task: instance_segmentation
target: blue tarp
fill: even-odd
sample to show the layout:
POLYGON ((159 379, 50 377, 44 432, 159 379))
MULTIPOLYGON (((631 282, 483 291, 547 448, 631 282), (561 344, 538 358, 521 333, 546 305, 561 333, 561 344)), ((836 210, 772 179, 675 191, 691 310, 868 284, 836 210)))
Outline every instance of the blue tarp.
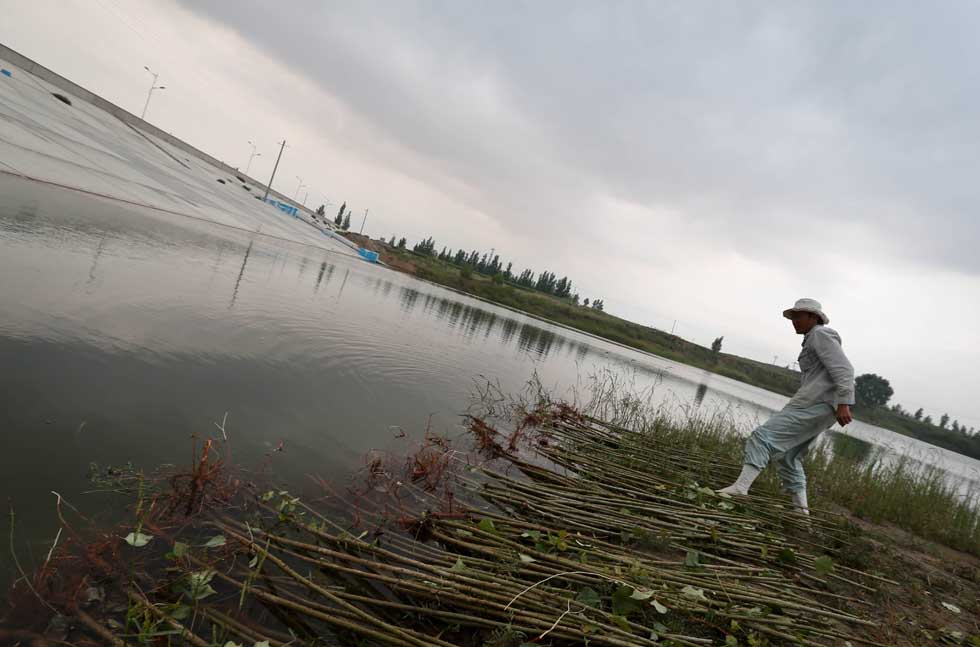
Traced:
POLYGON ((368 250, 362 247, 358 251, 359 255, 366 260, 373 263, 377 263, 379 260, 379 256, 377 252, 368 250))
POLYGON ((272 199, 267 199, 266 202, 276 207, 283 212, 298 218, 298 208, 292 205, 272 199))

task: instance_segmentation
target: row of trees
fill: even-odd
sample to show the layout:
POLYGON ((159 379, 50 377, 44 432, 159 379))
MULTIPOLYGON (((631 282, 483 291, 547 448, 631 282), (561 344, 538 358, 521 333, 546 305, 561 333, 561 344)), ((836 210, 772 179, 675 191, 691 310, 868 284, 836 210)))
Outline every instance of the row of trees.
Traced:
MULTIPOLYGON (((335 225, 345 231, 349 230, 350 226, 350 212, 346 206, 346 201, 341 206, 336 216, 333 221, 335 225)), ((322 204, 316 209, 315 214, 321 218, 325 218, 325 205, 322 204)))
MULTIPOLYGON (((445 246, 437 253, 435 240, 431 236, 416 243, 412 248, 415 253, 432 257, 456 266, 469 273, 475 272, 493 279, 498 282, 506 283, 519 287, 536 290, 568 301, 575 305, 580 305, 580 298, 579 294, 574 292, 572 281, 566 276, 559 278, 554 272, 544 271, 537 275, 529 268, 516 275, 513 270, 513 263, 509 262, 504 266, 498 254, 488 253, 481 254, 478 250, 466 251, 460 248, 454 252, 445 246)), ((600 299, 591 300, 586 298, 581 305, 600 311, 604 310, 604 301, 600 299)), ((407 245, 405 238, 398 239, 393 235, 386 241, 391 246, 404 249, 407 245)))
POLYGON ((911 419, 926 425, 936 425, 940 430, 948 431, 968 437, 975 436, 977 432, 975 428, 962 425, 955 419, 950 425, 950 416, 946 413, 941 415, 938 424, 934 423, 932 416, 924 414, 923 408, 919 408, 913 412, 909 412, 897 403, 888 408, 887 404, 894 392, 888 380, 876 374, 863 374, 855 379, 855 399, 859 406, 887 408, 894 413, 911 419))
POLYGON ((350 227, 350 210, 347 210, 346 203, 345 201, 341 206, 334 220, 334 224, 346 232, 350 227))

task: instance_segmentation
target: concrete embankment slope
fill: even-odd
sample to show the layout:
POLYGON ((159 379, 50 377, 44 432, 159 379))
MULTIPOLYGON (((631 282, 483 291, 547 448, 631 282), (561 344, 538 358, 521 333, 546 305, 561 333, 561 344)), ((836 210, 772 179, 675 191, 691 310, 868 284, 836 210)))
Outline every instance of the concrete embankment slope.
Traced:
MULTIPOLYGON (((196 148, 172 136, 0 44, 0 67, 11 74, 0 76, 0 171, 113 199, 246 230, 353 255, 352 249, 323 234, 314 224, 308 210, 299 209, 295 218, 256 198, 264 193, 265 187, 196 148), (70 105, 54 95, 66 97, 70 105)), ((292 202, 274 191, 269 196, 285 202, 292 202)))

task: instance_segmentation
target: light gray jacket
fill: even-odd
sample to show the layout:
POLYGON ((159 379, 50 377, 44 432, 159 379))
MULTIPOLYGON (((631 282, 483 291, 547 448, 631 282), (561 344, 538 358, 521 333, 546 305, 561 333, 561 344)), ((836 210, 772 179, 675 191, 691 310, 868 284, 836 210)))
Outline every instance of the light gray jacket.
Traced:
POLYGON ((840 335, 834 330, 824 325, 816 325, 804 337, 798 361, 802 376, 800 388, 786 406, 801 407, 808 407, 821 402, 826 403, 835 408, 839 404, 854 405, 854 368, 843 352, 840 335))

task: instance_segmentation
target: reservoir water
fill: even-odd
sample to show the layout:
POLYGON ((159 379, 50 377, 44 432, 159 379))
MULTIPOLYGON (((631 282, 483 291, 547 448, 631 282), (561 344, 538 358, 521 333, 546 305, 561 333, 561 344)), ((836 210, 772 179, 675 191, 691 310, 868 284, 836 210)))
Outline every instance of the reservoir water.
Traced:
MULTIPOLYGON (((371 448, 396 448, 398 436, 418 437, 427 429, 454 432, 477 384, 491 380, 505 392, 519 392, 533 374, 558 395, 567 395, 591 373, 610 371, 623 374, 666 406, 726 407, 745 429, 787 401, 784 397, 500 308, 342 254, 192 219, 144 209, 0 175, 0 488, 0 496, 16 510, 18 536, 34 559, 49 545, 57 526, 53 490, 84 511, 98 511, 106 495, 89 494, 88 464, 153 466, 189 461, 192 434, 209 437, 226 414, 237 463, 256 464, 271 455, 274 469, 336 477, 358 469, 371 448)), ((854 423, 847 433, 879 446, 943 467, 966 491, 980 476, 979 462, 861 423, 854 423)))

